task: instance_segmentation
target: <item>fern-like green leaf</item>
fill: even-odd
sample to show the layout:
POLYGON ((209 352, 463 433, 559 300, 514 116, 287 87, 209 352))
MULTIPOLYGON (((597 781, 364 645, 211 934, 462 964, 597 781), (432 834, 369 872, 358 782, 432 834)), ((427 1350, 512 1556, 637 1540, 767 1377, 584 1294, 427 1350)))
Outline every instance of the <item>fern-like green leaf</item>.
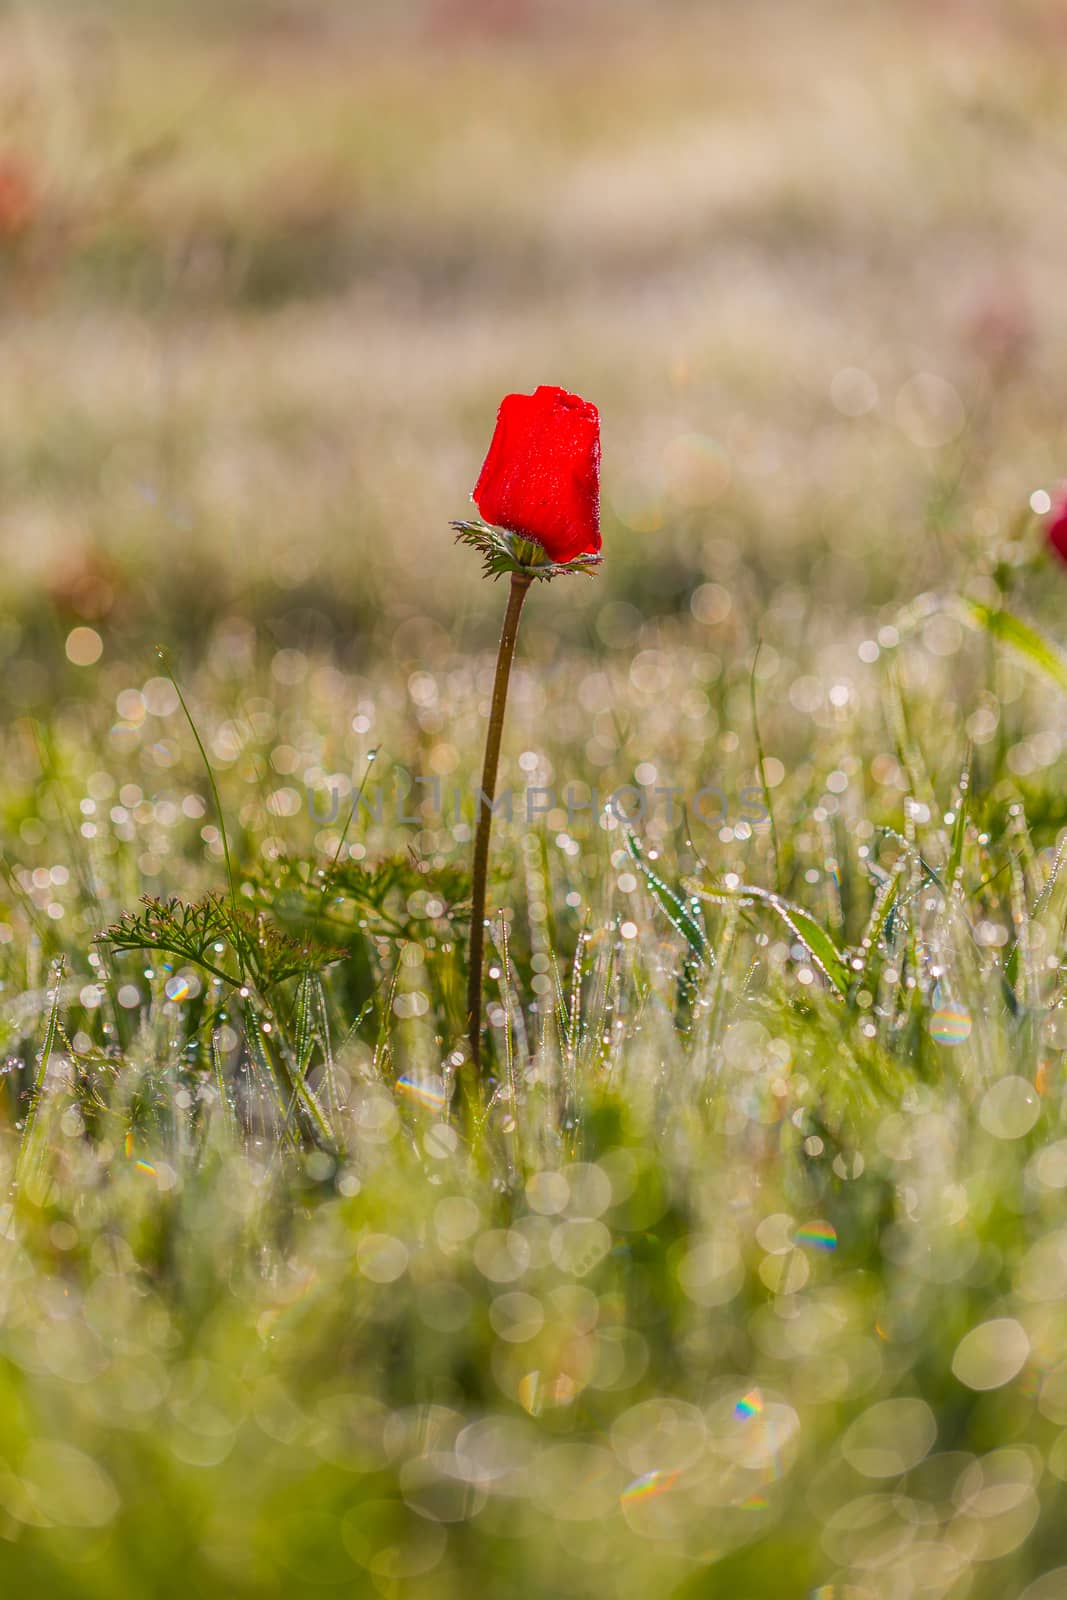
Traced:
POLYGON ((327 947, 284 934, 263 912, 235 910, 220 895, 212 893, 195 903, 186 903, 175 897, 165 901, 146 897, 141 912, 127 912, 96 936, 99 941, 109 943, 116 952, 149 949, 167 951, 236 986, 252 978, 261 992, 308 970, 319 971, 348 954, 344 949, 327 947), (223 964, 227 949, 237 957, 238 971, 223 964))
POLYGON ((582 573, 590 576, 603 559, 599 555, 587 554, 568 562, 553 562, 539 545, 506 530, 478 521, 461 520, 451 522, 458 542, 476 550, 483 559, 483 576, 496 578, 509 573, 544 581, 560 576, 582 573))

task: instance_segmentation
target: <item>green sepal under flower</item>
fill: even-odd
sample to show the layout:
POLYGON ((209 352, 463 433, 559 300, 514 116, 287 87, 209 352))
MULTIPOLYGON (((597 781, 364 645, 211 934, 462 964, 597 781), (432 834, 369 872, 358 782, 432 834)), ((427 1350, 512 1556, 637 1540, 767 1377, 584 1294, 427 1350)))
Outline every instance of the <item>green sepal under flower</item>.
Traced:
POLYGON ((476 520, 472 521, 454 521, 450 524, 456 532, 457 541, 476 549, 482 558, 484 576, 496 578, 505 574, 519 574, 531 579, 546 581, 558 576, 579 573, 591 575, 603 560, 599 554, 587 554, 565 563, 552 562, 539 544, 507 530, 476 520))

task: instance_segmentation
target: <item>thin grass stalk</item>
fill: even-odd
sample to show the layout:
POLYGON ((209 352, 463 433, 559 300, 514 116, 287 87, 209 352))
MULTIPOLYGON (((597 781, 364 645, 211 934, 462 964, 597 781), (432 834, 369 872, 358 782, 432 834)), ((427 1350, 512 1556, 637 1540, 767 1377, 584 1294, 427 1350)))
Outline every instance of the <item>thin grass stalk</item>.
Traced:
POLYGON ((37 1129, 49 1067, 59 1028, 58 1016, 61 997, 65 958, 59 956, 53 964, 54 986, 44 1040, 38 1059, 31 1097, 16 1164, 16 1182, 20 1190, 28 1177, 37 1170, 37 1129))

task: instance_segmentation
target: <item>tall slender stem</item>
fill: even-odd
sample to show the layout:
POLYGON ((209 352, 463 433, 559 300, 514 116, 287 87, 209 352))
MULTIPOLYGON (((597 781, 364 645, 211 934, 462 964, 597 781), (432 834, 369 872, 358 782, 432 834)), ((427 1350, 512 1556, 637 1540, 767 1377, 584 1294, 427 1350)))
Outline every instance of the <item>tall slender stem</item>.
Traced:
POLYGON ((783 892, 782 865, 779 841, 766 772, 766 762, 760 732, 757 709, 756 670, 763 640, 758 640, 751 668, 749 682, 752 721, 757 753, 758 771, 764 806, 769 821, 775 879, 776 892, 780 897, 783 892))
POLYGON ((509 681, 522 606, 532 579, 514 572, 499 645, 485 749, 473 863, 467 1006, 468 1035, 471 1063, 474 1071, 481 1071, 482 978, 488 861, 499 757, 509 681))

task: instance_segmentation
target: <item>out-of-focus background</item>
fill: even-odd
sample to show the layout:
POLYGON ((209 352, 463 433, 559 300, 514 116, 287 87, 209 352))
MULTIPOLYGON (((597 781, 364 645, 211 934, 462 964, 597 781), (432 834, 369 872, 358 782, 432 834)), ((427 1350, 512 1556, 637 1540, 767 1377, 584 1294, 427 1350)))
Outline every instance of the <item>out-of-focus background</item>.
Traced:
POLYGON ((275 645, 409 656, 490 638, 498 609, 448 535, 448 518, 463 514, 502 393, 554 381, 597 400, 603 415, 606 568, 595 583, 556 588, 555 625, 568 636, 620 644, 642 618, 685 609, 706 580, 729 588, 740 638, 826 614, 833 645, 861 611, 936 583, 948 560, 981 572, 1031 491, 1066 470, 1067 16, 1059 3, 782 4, 407 0, 400 3, 32 4, 0 11, 0 540, 8 685, 22 704, 50 693, 52 648, 76 625, 98 632, 108 652, 195 639, 228 613, 255 619, 275 645))

